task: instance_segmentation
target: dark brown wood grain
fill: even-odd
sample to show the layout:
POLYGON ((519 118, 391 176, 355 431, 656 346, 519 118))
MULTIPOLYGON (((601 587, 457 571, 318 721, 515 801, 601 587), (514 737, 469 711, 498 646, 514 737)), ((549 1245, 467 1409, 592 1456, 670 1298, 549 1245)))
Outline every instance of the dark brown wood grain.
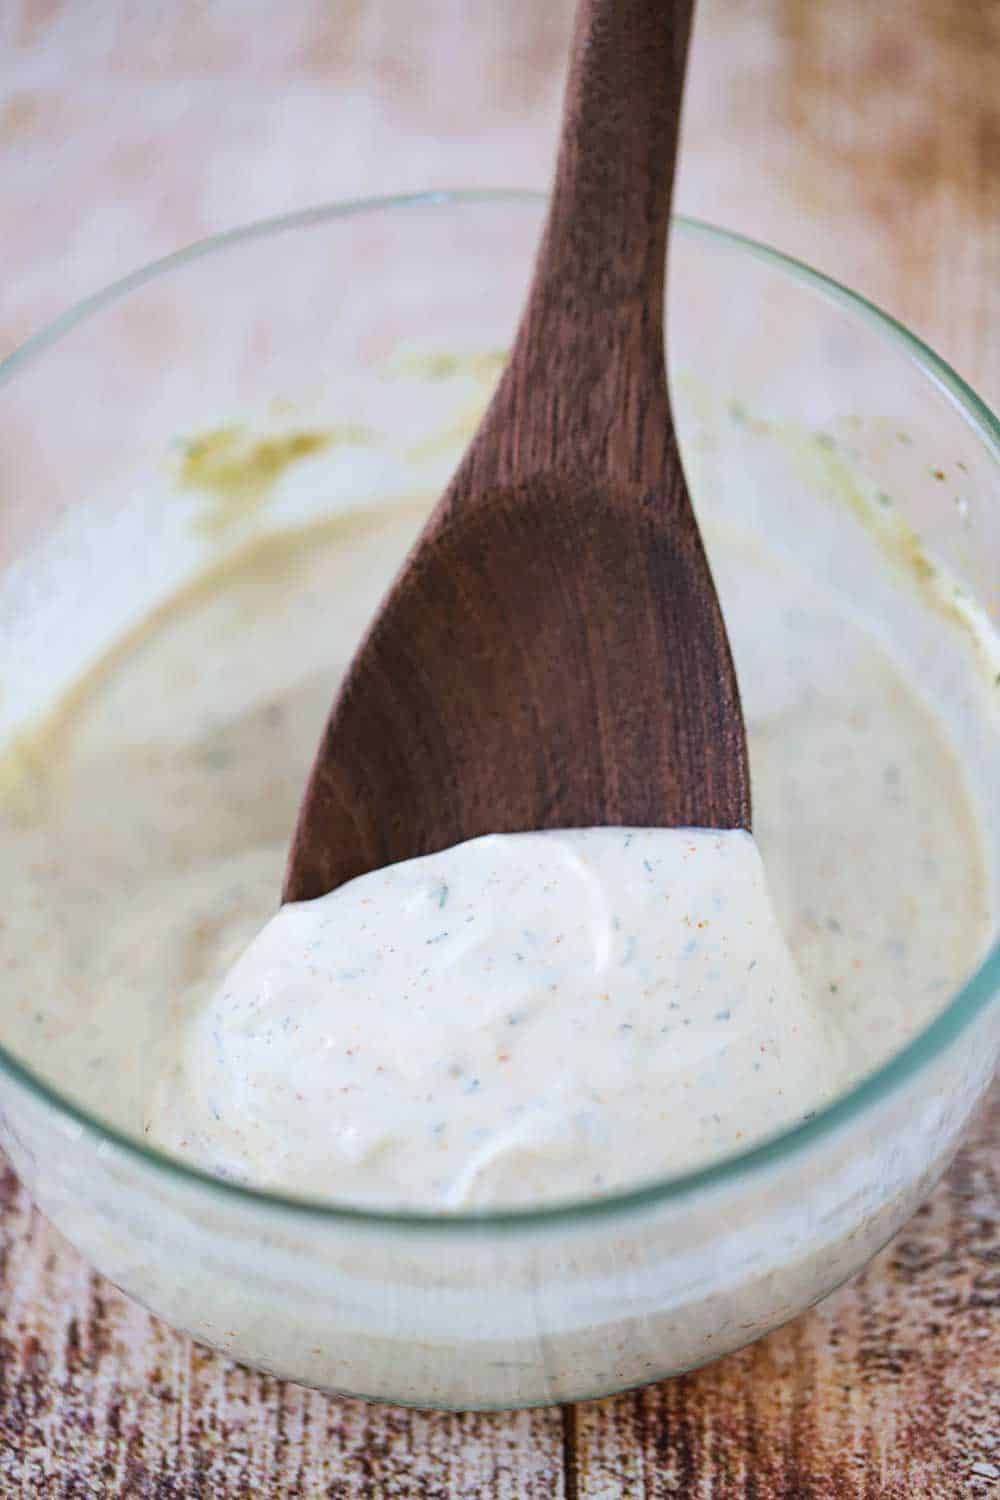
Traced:
POLYGON ((580 0, 554 190, 529 296, 507 369, 469 451, 358 650, 324 732, 293 839, 284 899, 313 898, 370 869, 444 848, 481 833, 601 825, 750 827, 749 778, 738 691, 725 629, 679 460, 664 371, 663 296, 666 243, 692 0, 580 0))

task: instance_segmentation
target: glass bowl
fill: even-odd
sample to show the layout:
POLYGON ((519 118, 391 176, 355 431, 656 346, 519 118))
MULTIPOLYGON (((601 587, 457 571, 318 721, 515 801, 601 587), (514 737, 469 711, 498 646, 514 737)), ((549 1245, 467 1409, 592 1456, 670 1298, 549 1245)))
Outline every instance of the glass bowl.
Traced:
MULTIPOLYGON (((747 1343, 794 1316, 857 1271, 901 1226, 948 1164, 991 1077, 1000 1041, 1000 951, 996 947, 966 985, 904 1049, 805 1124, 709 1168, 589 1202, 512 1212, 389 1213, 254 1191, 184 1166, 93 1116, 13 1055, 0 1051, 0 1142, 42 1210, 103 1274, 175 1326, 251 1365, 319 1387, 385 1401, 452 1408, 508 1408, 600 1396, 687 1370, 747 1343)), ((236 544, 227 525, 190 525, 198 499, 170 484, 177 435, 315 410, 383 434, 371 488, 392 482, 432 496, 443 486, 514 329, 545 205, 534 194, 435 195, 321 208, 214 238, 139 272, 71 311, 15 354, 0 370, 4 532, 0 547, 1 734, 6 739, 152 605, 236 544), (460 397, 465 415, 449 426, 446 413, 460 397)), ((680 436, 695 493, 738 472, 741 483, 783 487, 798 525, 851 475, 851 495, 894 496, 901 516, 957 581, 995 614, 1000 567, 1000 428, 955 373, 890 318, 821 276, 766 248, 700 223, 677 220, 671 244, 668 337, 680 436), (811 442, 811 468, 791 464, 774 434, 793 430, 811 442)), ((318 497, 293 486, 277 508, 245 506, 237 539, 315 515, 318 497)), ((981 786, 998 785, 997 744, 963 746, 981 786)), ((982 805, 990 858, 1000 866, 1000 803, 982 805)), ((325 489, 322 505, 350 502, 325 489)))

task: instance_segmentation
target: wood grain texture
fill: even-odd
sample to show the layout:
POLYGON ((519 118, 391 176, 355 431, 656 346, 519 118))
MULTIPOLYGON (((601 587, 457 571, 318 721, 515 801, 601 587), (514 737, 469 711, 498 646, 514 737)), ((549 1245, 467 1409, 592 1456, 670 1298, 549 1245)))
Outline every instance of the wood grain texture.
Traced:
MULTIPOLYGON (((80 294, 201 234, 324 198, 450 185, 543 186, 550 174, 572 0, 457 6, 450 0, 289 0, 282 8, 229 0, 155 7, 110 0, 97 7, 46 0, 11 0, 0 7, 0 205, 5 275, 0 311, 2 353, 80 294)), ((844 0, 698 0, 677 191, 679 206, 782 246, 857 287, 912 326, 1000 407, 1000 103, 996 87, 1000 8, 993 0, 895 0, 891 7, 844 0)), ((763 1344, 688 1378, 577 1410, 573 1482, 578 1496, 937 1500, 996 1495, 1000 1486, 1000 1394, 997 1379, 1000 1091, 931 1202, 861 1277, 763 1344)), ((95 1277, 36 1213, 8 1175, 0 1193, 0 1494, 22 1497, 449 1496, 562 1496, 564 1435, 559 1413, 453 1419, 366 1408, 258 1377, 189 1344, 95 1277)))
POLYGON ((816 1309, 753 1347, 692 1375, 625 1396, 577 1408, 569 1431, 575 1442, 567 1486, 563 1424, 558 1410, 492 1416, 410 1412, 333 1398, 248 1371, 174 1333, 95 1275, 33 1209, 9 1171, 0 1183, 0 1494, 68 1500, 96 1495, 118 1500, 242 1500, 246 1497, 419 1497, 423 1500, 534 1500, 687 1497, 759 1500, 939 1500, 995 1493, 1000 1477, 1000 1400, 995 1337, 1000 1308, 1000 1170, 995 1145, 1000 1123, 1000 1088, 934 1198, 863 1274, 816 1309))
POLYGON ((380 610, 346 678, 322 738, 292 845, 284 899, 309 900, 362 873, 491 833, 598 826, 749 826, 749 777, 737 688, 724 627, 686 493, 597 485, 589 475, 538 475, 427 531, 380 610), (642 662, 642 693, 637 693, 634 664, 642 662))
POLYGON ((749 1500, 937 1500, 994 1493, 1000 1484, 1000 1232, 1000 1166, 996 1152, 1000 1107, 1000 1088, 941 1187, 888 1248, 854 1281, 809 1313, 754 1346, 689 1376, 578 1410, 577 1424, 579 1492, 585 1496, 739 1497, 749 1500))
POLYGON ((376 1496, 526 1500, 557 1500, 562 1492, 562 1430, 558 1410, 505 1415, 422 1413, 333 1398, 248 1371, 176 1334, 90 1271, 56 1231, 41 1219, 9 1170, 0 1186, 0 1495, 77 1500, 98 1495, 129 1500, 242 1500, 262 1496, 372 1500, 376 1496))
POLYGON ((679 456, 664 369, 664 266, 693 0, 580 0, 569 68, 555 179, 527 301, 508 362, 479 429, 358 649, 323 732, 293 834, 283 899, 310 900, 374 869, 442 850, 483 834, 592 826, 750 828, 750 777, 738 688, 726 631, 679 456))

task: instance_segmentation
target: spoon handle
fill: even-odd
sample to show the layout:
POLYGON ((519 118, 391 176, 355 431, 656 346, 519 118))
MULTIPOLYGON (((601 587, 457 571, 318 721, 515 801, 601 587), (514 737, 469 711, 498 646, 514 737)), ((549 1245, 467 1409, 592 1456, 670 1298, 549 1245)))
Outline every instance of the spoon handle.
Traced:
POLYGON ((687 50, 694 0, 580 0, 565 98, 555 183, 528 299, 508 365, 483 424, 450 491, 450 511, 466 497, 565 466, 569 454, 575 467, 644 485, 658 485, 676 469, 676 450, 664 372, 663 319, 665 256, 687 50))

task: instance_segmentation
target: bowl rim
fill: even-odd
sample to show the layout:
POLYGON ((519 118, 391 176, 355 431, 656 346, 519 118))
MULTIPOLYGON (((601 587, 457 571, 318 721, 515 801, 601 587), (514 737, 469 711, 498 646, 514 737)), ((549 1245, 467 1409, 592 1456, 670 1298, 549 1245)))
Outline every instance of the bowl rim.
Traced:
MULTIPOLYGON (((119 1151, 145 1168, 194 1189, 228 1198, 244 1207, 323 1221, 366 1223, 392 1229, 457 1232, 567 1225, 687 1200, 708 1189, 718 1189, 783 1163, 870 1109, 922 1071, 1000 997, 1000 937, 971 976, 935 1019, 875 1070, 803 1122, 701 1168, 647 1181, 597 1198, 565 1199, 499 1209, 423 1210, 389 1208, 257 1188, 217 1176, 154 1147, 92 1114, 0 1045, 0 1073, 109 1152, 119 1151)), ((332 202, 260 220, 207 237, 151 262, 74 304, 0 362, 1 387, 78 325, 158 277, 237 244, 363 214, 482 205, 542 205, 547 199, 542 191, 500 190, 439 190, 332 202)), ((817 292, 823 299, 843 307, 896 346, 953 405, 1000 467, 1000 418, 946 362, 894 317, 827 275, 762 242, 696 218, 674 214, 673 231, 747 255, 817 292)))

